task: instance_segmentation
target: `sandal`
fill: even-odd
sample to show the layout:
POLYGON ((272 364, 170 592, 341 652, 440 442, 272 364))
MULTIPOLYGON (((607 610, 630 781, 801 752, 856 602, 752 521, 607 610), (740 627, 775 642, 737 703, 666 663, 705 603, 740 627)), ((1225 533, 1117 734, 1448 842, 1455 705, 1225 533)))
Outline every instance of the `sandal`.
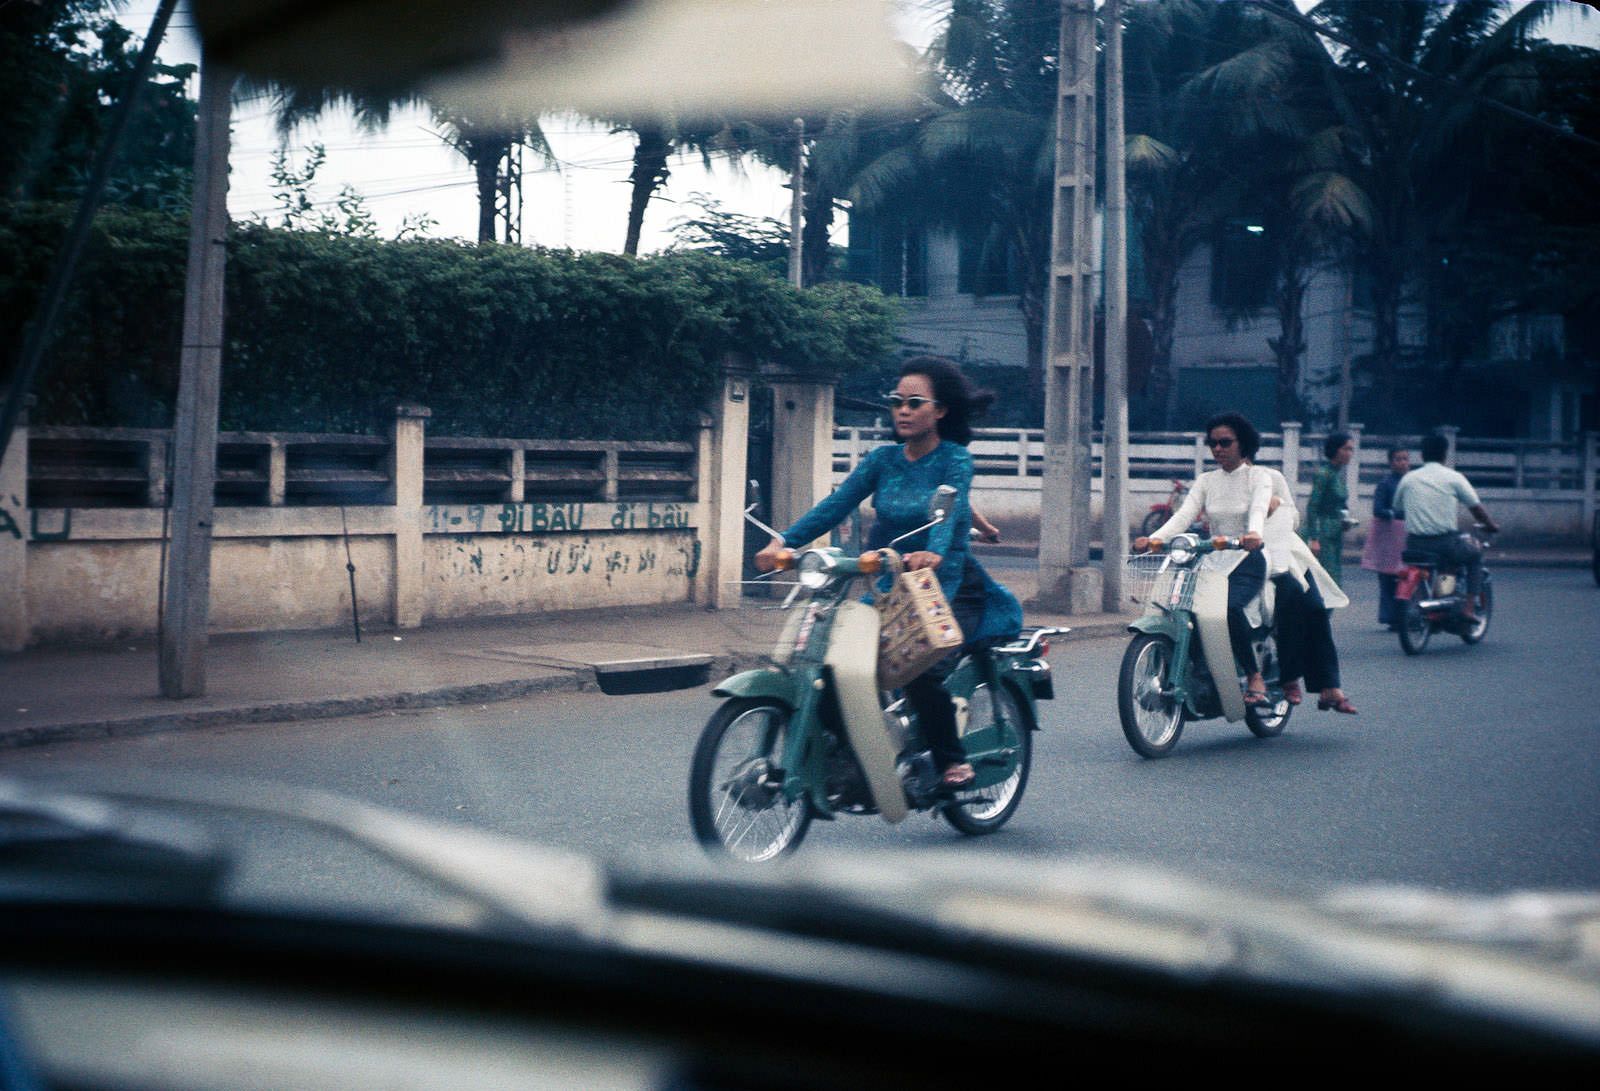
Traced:
POLYGON ((1299 682, 1290 682, 1283 685, 1283 692, 1284 698, 1291 706, 1297 706, 1301 704, 1303 699, 1303 694, 1299 682))
POLYGON ((970 786, 976 779, 975 769, 968 763, 963 762, 948 767, 942 775, 941 782, 945 788, 958 789, 970 786))
POLYGON ((1358 714, 1357 710, 1347 697, 1341 695, 1338 699, 1330 700, 1318 697, 1317 708, 1324 711, 1331 710, 1340 713, 1354 715, 1358 714))
POLYGON ((1267 691, 1264 685, 1261 689, 1245 688, 1243 696, 1244 703, 1248 706, 1259 706, 1267 704, 1269 699, 1267 691))

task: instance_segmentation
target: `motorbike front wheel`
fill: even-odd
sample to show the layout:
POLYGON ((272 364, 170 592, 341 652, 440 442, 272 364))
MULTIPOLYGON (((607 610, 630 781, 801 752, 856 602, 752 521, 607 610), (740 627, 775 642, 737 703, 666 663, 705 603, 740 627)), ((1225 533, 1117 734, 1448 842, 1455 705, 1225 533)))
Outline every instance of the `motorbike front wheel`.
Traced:
POLYGON ((1133 749, 1146 758, 1162 758, 1175 746, 1181 734, 1185 711, 1182 705, 1170 695, 1174 684, 1171 675, 1175 646, 1167 636, 1140 633, 1131 641, 1122 661, 1117 691, 1119 716, 1124 734, 1133 749))
POLYGON ((974 729, 1003 720, 1014 737, 1017 750, 1016 763, 1008 777, 988 787, 960 793, 961 802, 942 807, 943 817, 956 829, 967 835, 980 835, 995 832, 1008 821, 1019 805, 1028 781, 1031 767, 1031 730, 1012 691, 1004 685, 985 684, 978 687, 969 706, 969 726, 974 729))
POLYGON ((724 853, 744 862, 765 862, 793 851, 802 841, 812 818, 809 800, 787 801, 774 773, 779 771, 791 713, 784 704, 769 698, 728 700, 713 714, 702 733, 694 753, 689 784, 689 809, 695 837, 710 851, 724 853))
MULTIPOLYGON (((1403 602, 1398 634, 1399 642, 1404 652, 1410 656, 1420 655, 1425 649, 1432 635, 1432 624, 1418 605, 1417 596, 1403 602)), ((1425 586, 1419 586, 1415 594, 1420 595, 1426 592, 1425 586)))

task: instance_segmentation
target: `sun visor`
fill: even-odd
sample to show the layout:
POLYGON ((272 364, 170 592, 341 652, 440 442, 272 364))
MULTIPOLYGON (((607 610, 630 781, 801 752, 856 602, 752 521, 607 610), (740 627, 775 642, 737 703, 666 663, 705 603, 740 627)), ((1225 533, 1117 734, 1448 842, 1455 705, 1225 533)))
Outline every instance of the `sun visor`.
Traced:
POLYGON ((445 102, 453 109, 491 117, 562 109, 614 117, 738 111, 751 115, 899 101, 910 93, 910 51, 894 37, 887 0, 412 0, 403 4, 368 0, 190 0, 207 55, 251 77, 304 88, 376 94, 418 91, 445 102))

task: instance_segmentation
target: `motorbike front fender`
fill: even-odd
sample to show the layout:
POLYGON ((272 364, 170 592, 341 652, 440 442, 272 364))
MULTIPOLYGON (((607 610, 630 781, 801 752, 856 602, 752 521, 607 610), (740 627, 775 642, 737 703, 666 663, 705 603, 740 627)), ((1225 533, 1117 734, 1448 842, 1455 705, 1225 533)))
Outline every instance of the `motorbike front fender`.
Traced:
POLYGON ((1128 628, 1129 632, 1166 636, 1176 642, 1183 625, 1174 615, 1164 612, 1153 612, 1143 615, 1129 624, 1128 628))
POLYGON ((714 696, 729 698, 770 698, 781 701, 791 712, 799 706, 799 682, 794 676, 777 670, 759 669, 739 673, 724 680, 712 690, 714 696))

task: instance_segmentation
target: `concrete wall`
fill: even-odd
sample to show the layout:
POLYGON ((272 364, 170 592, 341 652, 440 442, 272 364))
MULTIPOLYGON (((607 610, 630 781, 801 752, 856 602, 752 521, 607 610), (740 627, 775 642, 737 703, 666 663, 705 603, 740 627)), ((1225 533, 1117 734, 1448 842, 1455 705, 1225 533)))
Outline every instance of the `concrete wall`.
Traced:
MULTIPOLYGON (((421 509, 421 572, 413 595, 425 620, 688 601, 700 567, 700 503, 609 502, 600 504, 432 505, 421 509)), ((112 639, 156 631, 161 550, 161 512, 152 510, 48 509, 30 513, 25 576, 27 643, 112 639)), ((213 632, 324 628, 350 623, 350 583, 339 508, 271 509, 217 509, 214 536, 210 619, 213 632)), ((392 507, 346 509, 358 601, 364 625, 394 624, 397 580, 394 543, 398 519, 392 507)))

